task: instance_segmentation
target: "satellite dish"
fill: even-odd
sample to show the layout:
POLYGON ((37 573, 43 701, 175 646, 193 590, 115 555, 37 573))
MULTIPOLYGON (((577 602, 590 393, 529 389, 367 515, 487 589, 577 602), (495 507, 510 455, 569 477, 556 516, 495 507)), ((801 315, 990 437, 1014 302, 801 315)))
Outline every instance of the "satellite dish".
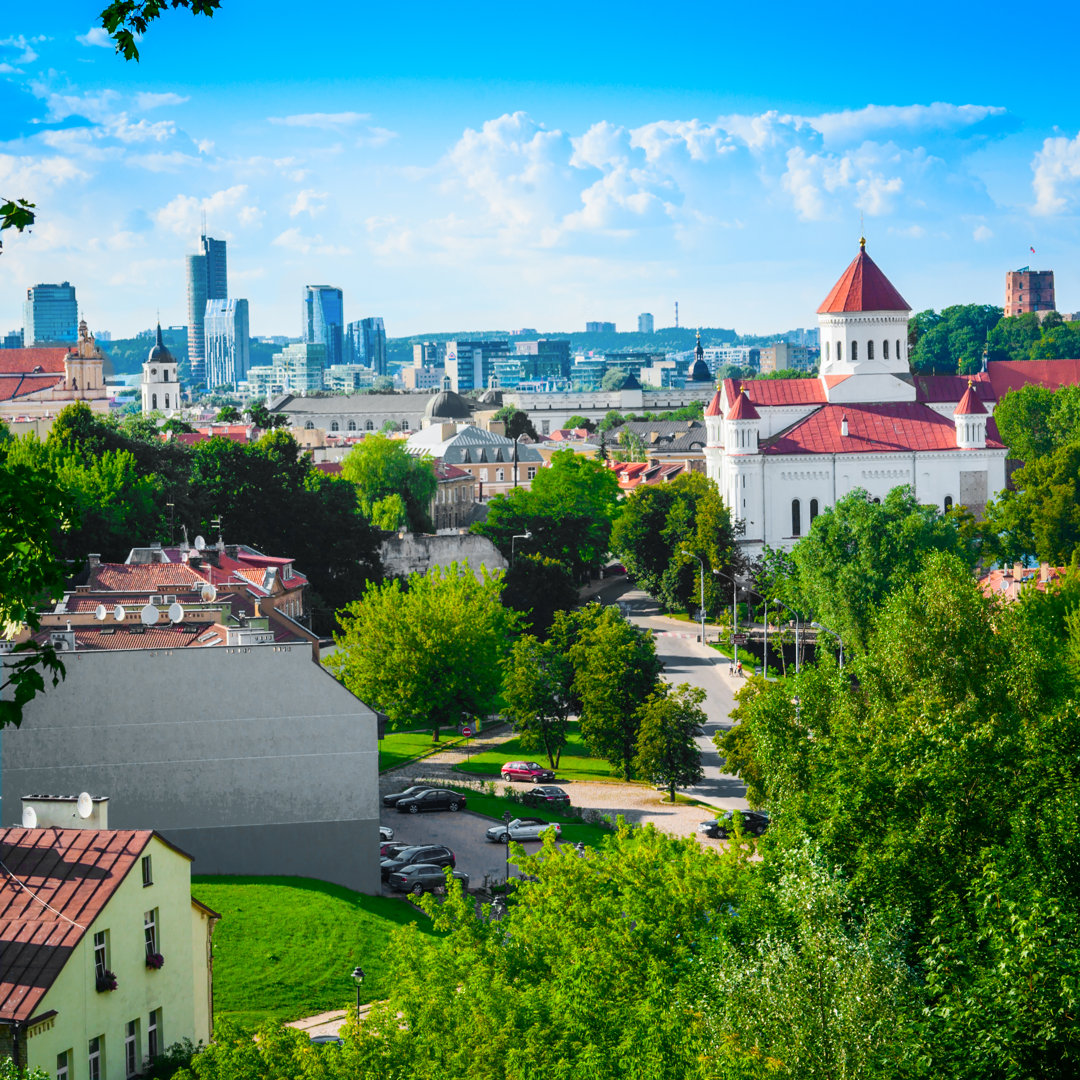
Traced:
POLYGON ((98 604, 95 610, 95 619, 98 621, 104 621, 108 614, 106 606, 103 604, 98 604))
POLYGON ((24 806, 22 813, 22 827, 28 829, 33 829, 37 827, 37 814, 35 810, 32 806, 24 806))
POLYGON ((216 599, 217 594, 216 589, 212 584, 203 584, 200 594, 203 601, 209 603, 216 599))
POLYGON ((126 609, 121 605, 116 605, 113 609, 113 614, 116 621, 123 621, 126 617, 126 609))
POLYGON ((194 544, 195 548, 199 550, 204 550, 206 545, 205 539, 202 535, 198 535, 195 537, 194 544))
POLYGON ((171 622, 175 624, 183 621, 184 615, 184 611, 183 607, 180 603, 176 602, 169 606, 168 611, 168 616, 171 622))
POLYGON ((76 805, 78 816, 83 819, 89 818, 93 812, 93 801, 90 793, 83 791, 78 797, 76 805))
POLYGON ((148 603, 141 610, 140 617, 144 625, 150 626, 156 624, 159 620, 159 613, 156 607, 148 603))

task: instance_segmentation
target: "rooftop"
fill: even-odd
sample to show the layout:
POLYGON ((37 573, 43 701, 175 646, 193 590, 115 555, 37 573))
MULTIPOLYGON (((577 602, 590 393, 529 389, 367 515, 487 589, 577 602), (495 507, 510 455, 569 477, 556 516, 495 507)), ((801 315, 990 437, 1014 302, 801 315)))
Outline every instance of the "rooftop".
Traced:
POLYGON ((911 311, 910 306, 865 251, 865 240, 861 240, 859 253, 847 268, 818 309, 819 314, 832 313, 881 311, 911 311))

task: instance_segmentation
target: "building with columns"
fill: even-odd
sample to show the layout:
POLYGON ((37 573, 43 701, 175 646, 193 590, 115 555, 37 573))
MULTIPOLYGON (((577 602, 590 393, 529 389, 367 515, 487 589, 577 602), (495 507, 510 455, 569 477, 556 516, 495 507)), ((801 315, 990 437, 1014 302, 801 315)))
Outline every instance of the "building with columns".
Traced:
POLYGON ((817 379, 725 380, 706 409, 706 468, 735 517, 746 524, 742 542, 750 555, 766 546, 788 548, 807 532, 815 516, 857 487, 879 501, 895 486, 910 485, 918 501, 945 509, 962 504, 977 514, 1005 487, 1006 453, 984 401, 995 398, 990 378, 918 377, 908 367, 907 328, 911 308, 866 252, 864 240, 857 255, 818 309, 821 343, 821 370, 817 379))

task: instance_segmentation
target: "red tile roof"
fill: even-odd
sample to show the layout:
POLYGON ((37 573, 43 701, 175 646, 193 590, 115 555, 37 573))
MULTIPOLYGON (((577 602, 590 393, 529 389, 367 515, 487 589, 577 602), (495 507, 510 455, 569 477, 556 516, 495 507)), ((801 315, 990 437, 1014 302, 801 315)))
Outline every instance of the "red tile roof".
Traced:
MULTIPOLYGON (((943 416, 923 403, 906 403, 826 405, 766 442, 762 449, 767 454, 894 453, 900 452, 957 450, 955 424, 950 418, 943 416), (848 420, 848 436, 841 436, 841 417, 848 420)), ((987 429, 987 449, 1003 449, 992 420, 987 429)))
MULTIPOLYGON (((183 648, 204 643, 199 640, 209 630, 213 630, 220 634, 222 644, 226 639, 226 629, 219 624, 202 622, 171 624, 163 614, 159 623, 147 627, 141 623, 138 610, 129 610, 125 622, 108 621, 99 625, 73 627, 77 651, 116 651, 138 649, 168 649, 183 648)), ((36 635, 37 640, 48 640, 48 632, 36 635)))
POLYGON ((342 462, 322 461, 324 462, 315 462, 312 467, 316 470, 331 475, 340 475, 342 471, 342 462))
POLYGON ((704 413, 705 416, 718 416, 722 414, 721 397, 721 393, 718 388, 704 413))
POLYGON ((67 346, 52 347, 50 346, 0 350, 0 374, 32 373, 35 367, 40 367, 43 372, 62 374, 66 371, 64 361, 70 350, 67 346))
POLYGON ((845 271, 822 304, 817 308, 819 314, 830 313, 876 311, 911 311, 910 306, 899 293, 866 252, 863 240, 859 253, 845 271))
POLYGON ((185 563, 114 564, 104 563, 91 570, 89 581, 91 592, 113 591, 133 593, 161 593, 167 591, 188 591, 201 585, 205 578, 185 563))
MULTIPOLYGON (((63 377, 54 373, 43 375, 32 376, 26 375, 6 375, 0 378, 0 401, 9 401, 55 387, 62 382, 63 377)), ((1 353, 9 350, 0 350, 1 353)))
POLYGON ((3 943, 3 963, 0 967, 0 1021, 24 1021, 31 1018, 73 951, 138 859, 153 835, 152 831, 0 828, 0 858, 7 873, 0 873, 0 939, 3 943))
POLYGON ((982 371, 970 376, 948 375, 925 375, 915 374, 914 379, 918 401, 932 403, 950 403, 958 401, 963 395, 969 382, 973 384, 979 399, 984 402, 992 402, 997 399, 988 375, 982 371))
POLYGON ((974 384, 969 384, 957 406, 954 411, 954 415, 985 415, 987 411, 974 389, 974 384))
POLYGON ((728 413, 726 419, 731 420, 745 420, 760 419, 760 415, 754 407, 747 393, 739 393, 734 404, 728 413))
POLYGON ((987 375, 999 400, 1006 392, 1032 383, 1053 389, 1080 384, 1080 359, 1064 359, 1060 360, 996 361, 988 364, 987 375))
POLYGON ((751 402, 757 407, 824 404, 827 400, 824 388, 819 378, 807 379, 770 379, 741 381, 733 379, 724 380, 724 393, 728 401, 733 402, 735 397, 744 389, 748 392, 751 402))

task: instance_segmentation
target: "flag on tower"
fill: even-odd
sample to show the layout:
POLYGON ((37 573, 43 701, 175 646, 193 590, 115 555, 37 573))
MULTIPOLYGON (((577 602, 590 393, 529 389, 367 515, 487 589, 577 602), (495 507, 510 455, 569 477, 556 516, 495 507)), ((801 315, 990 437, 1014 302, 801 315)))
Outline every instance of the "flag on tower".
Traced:
POLYGON ((1033 246, 1029 248, 1032 254, 1035 254, 1035 249, 1033 246))

